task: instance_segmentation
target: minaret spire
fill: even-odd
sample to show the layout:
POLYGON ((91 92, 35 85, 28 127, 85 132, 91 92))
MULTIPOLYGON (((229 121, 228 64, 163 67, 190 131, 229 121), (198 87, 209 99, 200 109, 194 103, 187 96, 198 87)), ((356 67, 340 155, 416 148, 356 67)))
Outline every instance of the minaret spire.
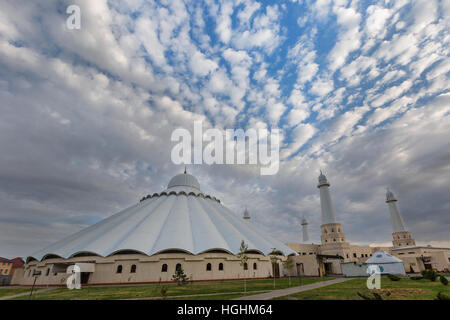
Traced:
POLYGON ((308 227, 308 223, 304 216, 303 215, 302 224, 301 222, 302 228, 303 242, 307 242, 309 240, 308 227))
POLYGON ((388 204, 392 225, 393 231, 392 236, 393 234, 393 243, 394 247, 415 246, 415 241, 407 230, 401 214, 398 208, 397 204, 397 200, 394 195, 392 191, 387 188, 386 197, 386 203, 388 204))
POLYGON ((318 179, 319 182, 317 186, 320 191, 321 208, 322 214, 322 224, 337 223, 335 213, 332 202, 329 189, 330 185, 325 175, 324 175, 320 169, 320 175, 318 179))
POLYGON ((342 228, 341 224, 337 222, 335 213, 331 198, 329 189, 330 185, 326 177, 320 169, 320 174, 318 178, 318 187, 320 191, 320 198, 321 206, 322 222, 321 229, 322 233, 321 237, 322 245, 327 246, 331 246, 347 244, 345 238, 342 228))

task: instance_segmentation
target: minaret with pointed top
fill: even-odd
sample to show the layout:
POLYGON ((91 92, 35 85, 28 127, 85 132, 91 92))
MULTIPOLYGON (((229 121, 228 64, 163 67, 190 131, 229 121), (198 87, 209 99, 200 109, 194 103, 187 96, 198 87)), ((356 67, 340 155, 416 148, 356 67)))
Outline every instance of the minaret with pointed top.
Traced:
POLYGON ((318 187, 320 191, 320 197, 322 218, 322 222, 321 229, 322 233, 321 237, 322 245, 328 245, 333 244, 346 243, 346 241, 341 224, 337 222, 336 217, 331 198, 329 189, 330 185, 325 175, 320 170, 320 175, 318 179, 318 187))
POLYGON ((250 220, 250 215, 246 207, 243 214, 243 219, 248 220, 250 220))
POLYGON ((393 246, 396 247, 415 246, 415 241, 412 237, 410 233, 406 228, 402 217, 397 205, 397 200, 392 192, 387 188, 386 197, 386 202, 388 205, 392 223, 393 231, 392 235, 393 237, 393 246))
POLYGON ((302 225, 303 242, 307 242, 309 239, 308 229, 306 228, 308 228, 308 224, 307 220, 303 217, 301 225, 302 225))

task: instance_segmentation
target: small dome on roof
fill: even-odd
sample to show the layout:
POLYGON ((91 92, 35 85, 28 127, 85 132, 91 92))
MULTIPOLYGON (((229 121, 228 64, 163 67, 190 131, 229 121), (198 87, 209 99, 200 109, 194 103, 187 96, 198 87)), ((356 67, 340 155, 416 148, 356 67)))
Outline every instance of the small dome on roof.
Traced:
POLYGON ((168 189, 175 187, 184 186, 194 188, 200 190, 200 185, 197 179, 193 176, 189 174, 185 173, 181 174, 179 174, 173 177, 170 181, 168 185, 168 189))
POLYGON ((394 192, 392 192, 388 189, 387 188, 386 197, 386 201, 396 201, 396 199, 393 193, 394 192))
POLYGON ((247 209, 246 207, 243 215, 244 220, 245 219, 250 219, 250 215, 248 210, 247 209))
POLYGON ((326 177, 322 172, 321 170, 320 172, 320 176, 318 178, 319 184, 328 184, 327 178, 326 177))

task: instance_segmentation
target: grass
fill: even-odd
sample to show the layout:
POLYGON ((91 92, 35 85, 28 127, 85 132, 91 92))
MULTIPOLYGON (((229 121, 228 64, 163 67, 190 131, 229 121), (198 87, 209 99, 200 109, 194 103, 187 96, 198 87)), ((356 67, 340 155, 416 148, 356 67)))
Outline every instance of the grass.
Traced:
MULTIPOLYGON (((79 290, 71 290, 64 288, 60 288, 45 292, 33 294, 32 300, 108 300, 138 298, 157 297, 161 297, 161 285, 156 284, 150 285, 123 286, 85 287, 79 290)), ((221 293, 235 297, 243 296, 243 293, 235 293, 244 291, 244 281, 215 281, 213 282, 196 282, 181 286, 174 284, 164 284, 167 288, 167 298, 170 299, 170 296, 221 293)), ((247 280, 247 291, 268 291, 276 289, 281 289, 290 287, 288 279, 276 279, 274 288, 272 279, 266 279, 264 280, 247 280)), ((303 285, 321 281, 329 280, 332 278, 301 278, 301 284, 303 285)), ((291 278, 291 287, 300 285, 299 279, 291 278)), ((225 298, 218 295, 207 297, 197 297, 201 299, 220 299, 225 298)), ((18 300, 26 298, 18 297, 18 300)))
POLYGON ((0 291, 0 297, 5 297, 26 292, 28 292, 32 289, 30 288, 11 288, 13 289, 7 288, 1 288, 0 291))
POLYGON ((381 289, 377 290, 367 290, 366 283, 367 278, 359 278, 336 284, 308 291, 302 292, 279 298, 278 299, 318 300, 363 300, 358 296, 357 291, 366 295, 372 292, 379 293, 385 300, 431 300, 435 299, 438 292, 442 292, 446 294, 450 294, 450 287, 442 285, 439 281, 432 282, 428 280, 412 280, 403 276, 400 281, 391 281, 386 277, 382 277, 381 282, 381 289))

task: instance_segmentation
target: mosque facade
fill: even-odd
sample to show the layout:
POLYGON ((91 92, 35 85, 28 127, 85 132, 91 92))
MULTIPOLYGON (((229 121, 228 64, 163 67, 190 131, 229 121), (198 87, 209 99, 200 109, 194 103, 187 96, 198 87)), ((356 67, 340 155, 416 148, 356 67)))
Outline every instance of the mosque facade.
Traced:
POLYGON ((318 181, 322 219, 320 244, 308 244, 308 222, 302 218, 303 243, 283 243, 275 239, 252 224, 249 212, 246 207, 242 218, 221 204, 220 200, 201 191, 199 182, 195 177, 185 172, 171 179, 166 190, 142 198, 140 202, 27 257, 24 268, 15 272, 11 285, 32 285, 35 280, 37 285, 64 286, 70 274, 70 266, 79 266, 81 284, 110 284, 170 282, 177 269, 181 268, 190 280, 195 281, 267 278, 285 276, 318 276, 343 274, 341 264, 362 264, 376 252, 381 250, 401 259, 407 272, 419 272, 425 269, 433 269, 447 272, 450 268, 450 248, 441 248, 417 246, 413 237, 406 227, 397 204, 397 199, 391 191, 387 190, 386 199, 393 227, 393 247, 374 247, 354 245, 347 241, 342 224, 338 222, 330 193, 330 183, 321 171, 318 181), (287 269, 282 266, 287 259, 293 259, 292 267, 287 269), (245 263, 242 257, 242 241, 247 246, 245 263))
MULTIPOLYGON (((337 221, 330 193, 330 184, 325 176, 321 171, 318 182, 320 197, 322 219, 321 232, 321 244, 291 243, 286 244, 299 254, 292 258, 295 262, 295 269, 288 271, 293 275, 318 276, 338 274, 342 274, 341 264, 352 262, 356 264, 362 264, 378 251, 384 251, 402 260, 405 271, 415 273, 427 269, 433 269, 447 272, 450 268, 450 248, 439 248, 428 246, 417 246, 413 237, 406 227, 397 204, 397 199, 391 191, 387 189, 386 198, 393 229, 392 238, 393 247, 374 247, 353 245, 346 241, 343 227, 337 221)), ((302 219, 303 232, 307 232, 307 221, 302 219)))

